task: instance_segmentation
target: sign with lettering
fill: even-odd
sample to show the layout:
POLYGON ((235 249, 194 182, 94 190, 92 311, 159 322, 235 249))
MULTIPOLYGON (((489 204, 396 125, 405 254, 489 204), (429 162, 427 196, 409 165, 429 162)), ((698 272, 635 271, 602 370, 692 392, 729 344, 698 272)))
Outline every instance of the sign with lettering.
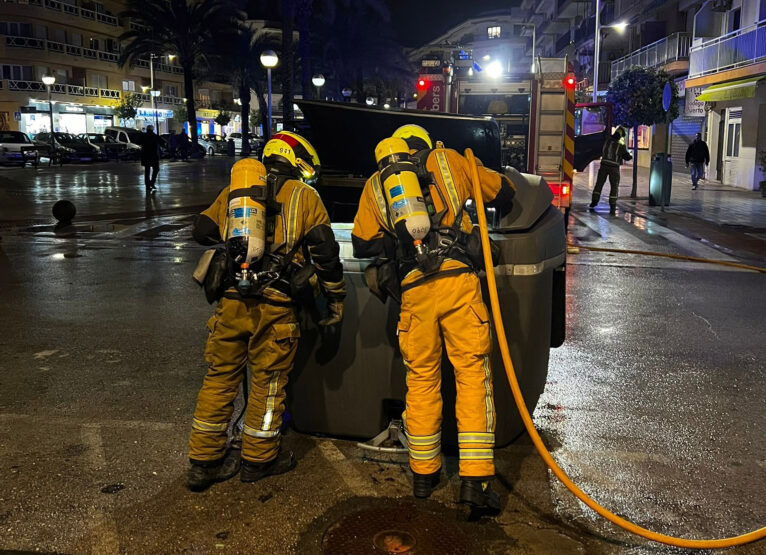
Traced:
POLYGON ((423 76, 427 83, 425 90, 419 91, 418 97, 417 108, 421 110, 443 112, 445 111, 446 93, 446 88, 444 75, 438 74, 431 74, 423 76))
POLYGON ((696 100, 696 97, 701 94, 705 87, 690 87, 685 89, 685 115, 688 117, 705 117, 705 102, 696 100))

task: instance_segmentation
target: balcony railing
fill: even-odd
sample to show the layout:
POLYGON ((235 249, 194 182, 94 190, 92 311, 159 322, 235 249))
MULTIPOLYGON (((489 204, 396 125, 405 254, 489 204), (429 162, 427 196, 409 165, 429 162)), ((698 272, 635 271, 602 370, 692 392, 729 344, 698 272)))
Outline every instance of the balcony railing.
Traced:
POLYGON ((6 45, 10 47, 41 49, 45 49, 45 40, 36 38, 28 37, 10 36, 6 36, 6 45))
POLYGON ((40 6, 69 15, 103 23, 112 26, 119 26, 119 22, 118 18, 112 15, 99 12, 84 8, 57 0, 29 0, 29 5, 40 6))
POLYGON ((691 48, 690 57, 689 77, 692 78, 752 64, 766 60, 766 20, 762 20, 753 25, 705 42, 691 48))
POLYGON ((84 94, 85 96, 98 97, 99 95, 99 89, 95 87, 86 87, 88 86, 84 87, 84 94))
POLYGON ((19 91, 42 92, 47 91, 44 83, 36 81, 12 80, 8 80, 8 89, 11 91, 19 91))
MULTIPOLYGON (((157 62, 158 63, 154 63, 154 72, 160 72, 178 74, 183 74, 183 70, 180 66, 170 65, 157 62)), ((146 69, 150 69, 150 64, 148 60, 136 59, 133 66, 146 69)))
POLYGON ((675 33, 635 51, 630 54, 612 62, 611 67, 611 79, 615 79, 631 67, 636 66, 657 68, 672 62, 682 60, 688 60, 691 37, 689 33, 675 33))
POLYGON ((67 87, 67 94, 71 95, 82 96, 84 95, 84 87, 75 85, 68 84, 67 87))
POLYGON ((100 95, 102 98, 119 99, 120 97, 120 91, 116 90, 106 89, 99 89, 100 95))

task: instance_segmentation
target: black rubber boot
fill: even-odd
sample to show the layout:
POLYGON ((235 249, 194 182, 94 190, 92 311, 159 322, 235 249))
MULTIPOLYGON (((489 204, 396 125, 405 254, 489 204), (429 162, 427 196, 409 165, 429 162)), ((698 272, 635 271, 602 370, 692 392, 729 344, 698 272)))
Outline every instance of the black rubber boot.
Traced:
POLYGON ((484 516, 497 516, 501 511, 500 496, 492 490, 489 483, 490 477, 470 477, 472 478, 461 477, 461 485, 459 503, 468 505, 470 509, 468 519, 471 521, 477 520, 484 516))
POLYGON ((430 497, 432 491, 439 483, 441 469, 431 474, 420 474, 413 472, 413 493, 414 497, 423 499, 430 497))
POLYGON ((256 463, 243 460, 240 478, 243 483, 253 483, 269 476, 282 474, 290 471, 297 465, 292 451, 288 450, 281 450, 275 459, 264 463, 256 463))
POLYGON ((610 212, 609 212, 611 216, 615 216, 616 214, 616 206, 610 206, 610 212))
POLYGON ((200 492, 205 490, 215 483, 224 481, 230 479, 240 471, 241 461, 240 449, 228 449, 227 454, 221 460, 206 462, 192 461, 187 475, 187 486, 189 490, 196 492, 200 492))

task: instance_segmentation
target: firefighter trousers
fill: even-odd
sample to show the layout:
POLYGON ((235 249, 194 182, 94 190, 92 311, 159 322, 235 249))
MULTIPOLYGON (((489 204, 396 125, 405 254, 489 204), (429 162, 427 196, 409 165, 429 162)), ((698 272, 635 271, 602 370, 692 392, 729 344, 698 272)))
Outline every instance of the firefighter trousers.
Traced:
POLYGON ((442 345, 446 346, 447 355, 454 368, 457 396, 455 408, 458 432, 459 458, 459 475, 469 477, 494 476, 493 450, 496 413, 494 408, 492 378, 489 360, 491 337, 488 310, 482 299, 480 281, 474 273, 463 273, 456 275, 448 275, 433 279, 404 292, 398 329, 399 344, 407 372, 406 410, 404 415, 405 431, 409 446, 409 464, 414 473, 425 474, 434 473, 441 468, 440 444, 442 411, 441 380, 442 345))
POLYGON ((609 202, 610 208, 615 208, 617 201, 619 192, 620 172, 619 166, 615 165, 609 165, 602 163, 599 168, 595 185, 592 196, 591 206, 596 206, 599 202, 606 179, 609 178, 610 186, 609 202))
POLYGON ((242 437, 242 459, 252 462, 266 462, 276 458, 279 449, 282 415, 284 411, 285 389, 294 360, 300 334, 295 312, 292 307, 269 304, 259 299, 242 300, 222 298, 207 325, 209 333, 205 350, 205 358, 208 368, 198 399, 192 425, 189 446, 189 457, 192 462, 208 462, 224 457, 227 439, 227 432, 233 411, 233 404, 248 366, 251 372, 251 381, 242 437))

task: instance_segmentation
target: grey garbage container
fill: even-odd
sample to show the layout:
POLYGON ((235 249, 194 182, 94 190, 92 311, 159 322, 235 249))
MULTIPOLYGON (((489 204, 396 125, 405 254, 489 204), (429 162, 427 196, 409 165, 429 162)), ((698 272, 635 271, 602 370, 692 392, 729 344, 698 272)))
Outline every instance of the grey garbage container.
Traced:
POLYGON ((649 206, 668 206, 670 202, 672 179, 672 162, 668 156, 664 153, 657 153, 652 158, 650 168, 649 197, 649 206))
MULTIPOLYGON (((340 243, 348 289, 343 326, 337 336, 321 331, 316 324, 319 314, 304 312, 301 344, 292 376, 288 404, 296 429, 302 432, 352 438, 369 439, 381 431, 392 417, 400 417, 406 392, 405 373, 395 334, 399 306, 390 300, 384 305, 367 290, 362 273, 368 261, 353 259, 350 238, 351 224, 334 224, 333 228, 340 243)), ((495 269, 501 306, 512 358, 529 409, 533 411, 546 382, 551 337, 553 272, 564 265, 566 244, 562 214, 551 205, 552 195, 545 181, 536 176, 524 175, 509 169, 508 173, 516 185, 517 193, 513 211, 497 224, 492 235, 502 252, 500 265, 495 269)), ((491 359, 493 371, 497 419, 496 442, 498 446, 509 444, 523 429, 505 374, 499 350, 496 344, 491 359)), ((442 394, 444 399, 443 446, 448 451, 456 446, 454 373, 447 357, 443 356, 442 394)), ((484 282, 485 300, 489 303, 484 282)))

